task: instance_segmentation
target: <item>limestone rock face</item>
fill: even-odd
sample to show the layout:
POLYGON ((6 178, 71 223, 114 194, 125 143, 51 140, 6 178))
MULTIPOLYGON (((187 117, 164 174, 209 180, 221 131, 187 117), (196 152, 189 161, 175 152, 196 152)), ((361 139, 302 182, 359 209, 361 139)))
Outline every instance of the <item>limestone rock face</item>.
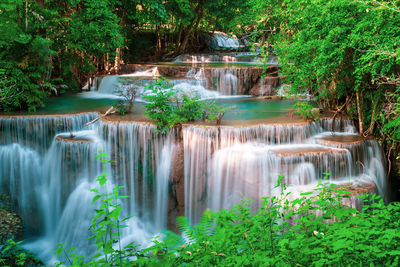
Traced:
POLYGON ((176 150, 173 161, 174 163, 174 167, 171 174, 170 178, 170 182, 172 191, 169 195, 168 206, 168 219, 167 224, 168 228, 174 231, 178 231, 176 223, 176 218, 179 216, 184 216, 185 192, 184 189, 184 152, 183 145, 182 141, 178 141, 176 145, 176 150))

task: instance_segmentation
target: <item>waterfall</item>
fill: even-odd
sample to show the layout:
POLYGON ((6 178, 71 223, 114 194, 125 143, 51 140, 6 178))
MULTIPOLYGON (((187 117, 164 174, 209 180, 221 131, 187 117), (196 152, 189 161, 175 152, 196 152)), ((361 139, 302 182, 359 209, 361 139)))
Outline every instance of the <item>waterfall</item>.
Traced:
POLYGON ((197 97, 202 100, 219 98, 220 94, 217 92, 205 89, 202 85, 195 85, 188 83, 180 83, 176 85, 172 88, 179 94, 177 95, 184 94, 185 94, 193 98, 193 97, 197 97))
POLYGON ((116 90, 123 90, 128 87, 132 87, 137 88, 139 96, 145 92, 145 87, 153 82, 155 77, 158 75, 158 68, 150 65, 148 69, 135 71, 134 73, 122 75, 110 75, 102 77, 96 88, 98 90, 91 90, 91 92, 86 92, 81 94, 82 97, 93 98, 118 98, 118 95, 114 94, 116 90))
POLYGON ((168 187, 170 178, 170 174, 172 166, 172 159, 174 152, 174 144, 169 140, 167 140, 166 143, 162 149, 160 157, 158 160, 156 171, 156 177, 155 181, 156 189, 156 200, 154 219, 156 225, 156 229, 159 231, 163 230, 167 225, 168 198, 168 187))
POLYGON ((97 186, 96 178, 102 171, 100 163, 94 159, 100 149, 108 153, 114 158, 118 155, 118 168, 110 167, 109 188, 114 184, 126 186, 125 192, 120 193, 130 196, 130 200, 123 203, 123 214, 138 216, 128 222, 134 229, 124 231, 124 240, 137 241, 144 245, 149 244, 148 238, 157 232, 152 225, 157 225, 157 231, 164 229, 167 222, 169 173, 172 168, 172 158, 174 147, 174 133, 166 140, 153 134, 154 126, 150 125, 134 124, 119 125, 98 123, 82 131, 83 125, 97 114, 81 114, 66 116, 45 116, 4 118, 0 119, 1 131, 8 134, 2 136, 2 142, 11 144, 0 145, 0 192, 9 194, 18 213, 22 218, 26 229, 25 236, 39 238, 25 246, 38 254, 45 262, 54 262, 54 250, 60 242, 65 242, 67 247, 74 246, 82 253, 89 255, 94 250, 87 241, 90 218, 94 215, 91 200, 94 196, 90 189, 97 186), (110 131, 117 131, 119 136, 109 136, 110 131), (142 224, 142 220, 152 224, 147 226, 142 224), (152 192, 157 193, 155 198, 152 192))
POLYGON ((185 156, 185 213, 193 223, 198 221, 202 212, 207 208, 218 210, 231 207, 245 197, 249 197, 255 201, 255 208, 259 207, 261 196, 270 196, 275 194, 274 188, 279 174, 284 176, 284 182, 300 190, 310 190, 325 173, 330 173, 329 179, 342 184, 374 184, 378 193, 383 194, 385 190, 384 183, 385 175, 383 153, 375 140, 366 140, 354 134, 355 128, 350 120, 338 120, 334 122, 328 119, 322 119, 317 122, 297 125, 261 125, 239 128, 224 126, 218 128, 189 126, 183 129, 185 156), (341 136, 340 140, 331 137, 332 124, 336 135, 341 136), (355 136, 359 137, 358 143, 351 140, 355 136))
POLYGON ((7 145, 0 145, 0 192, 3 193, 9 194, 17 212, 23 219, 24 226, 26 227, 27 233, 29 235, 34 231, 41 231, 42 217, 35 215, 41 212, 37 207, 38 198, 41 193, 37 189, 38 180, 40 180, 43 175, 41 168, 41 159, 39 154, 30 148, 15 143, 7 145))
POLYGON ((83 125, 97 117, 97 113, 80 113, 82 114, 70 115, 42 116, 20 116, 0 117, 0 144, 9 144, 16 143, 30 147, 42 154, 45 152, 51 143, 55 134, 63 132, 75 131, 83 128, 83 125))
POLYGON ((229 37, 227 34, 220 32, 215 32, 212 37, 209 47, 211 51, 220 50, 225 50, 227 49, 232 50, 236 50, 240 47, 239 42, 239 41, 236 36, 229 37))
POLYGON ((168 184, 169 174, 172 168, 172 161, 174 150, 175 134, 172 130, 166 137, 154 133, 155 126, 151 124, 141 123, 102 123, 98 129, 101 136, 105 138, 115 161, 114 175, 116 183, 125 187, 124 193, 132 198, 127 205, 128 214, 137 216, 143 221, 156 223, 160 227, 165 227, 166 218, 161 218, 161 214, 165 214, 165 210, 161 211, 161 209, 166 207, 165 193, 168 188, 168 184), (157 206, 159 209, 155 210, 157 206))
POLYGON ((45 219, 45 235, 53 235, 58 222, 59 222, 68 197, 82 181, 93 181, 100 172, 102 167, 94 159, 100 149, 104 149, 104 144, 95 134, 94 130, 87 130, 72 133, 75 138, 69 139, 69 134, 60 134, 55 137, 52 144, 43 159, 43 168, 45 171, 44 180, 40 186, 39 191, 48 193, 42 195, 39 200, 40 208, 45 219))
POLYGON ((203 128, 190 126, 183 129, 184 155, 184 173, 185 181, 184 179, 185 201, 185 216, 186 216, 193 221, 197 214, 198 214, 204 210, 202 198, 206 182, 206 171, 208 168, 208 159, 210 159, 213 152, 218 147, 218 140, 219 132, 215 127, 203 128))
MULTIPOLYGON (((261 63, 260 57, 256 53, 250 52, 221 52, 214 54, 186 54, 180 55, 175 58, 174 62, 197 63, 230 63, 239 62, 257 64, 261 63)), ((278 64, 277 58, 276 56, 272 56, 268 58, 267 64, 276 65, 278 64)))
MULTIPOLYGON (((126 222, 130 227, 123 230, 122 239, 123 245, 133 241, 145 246, 150 244, 149 238, 167 227, 174 227, 175 217, 183 214, 196 224, 205 208, 210 208, 216 211, 237 204, 244 196, 254 200, 255 208, 259 207, 261 197, 276 195, 280 190, 274 189, 278 175, 284 175, 284 180, 295 197, 302 190, 310 190, 325 173, 330 173, 329 179, 338 184, 350 184, 354 187, 383 194, 386 190, 383 152, 377 141, 360 137, 350 119, 339 120, 321 119, 316 122, 283 123, 279 124, 261 124, 244 127, 220 126, 183 125, 181 130, 171 130, 165 135, 155 134, 155 125, 143 122, 114 122, 103 120, 85 128, 84 124, 96 117, 96 112, 74 115, 52 116, 0 117, 0 192, 10 194, 15 209, 22 218, 27 230, 25 236, 33 240, 25 245, 46 262, 54 262, 55 258, 53 251, 60 241, 75 247, 80 253, 91 255, 95 249, 86 238, 89 234, 88 227, 95 208, 90 202, 94 195, 89 189, 97 187, 96 177, 103 172, 100 162, 93 160, 100 149, 108 153, 115 162, 107 167, 109 181, 104 190, 110 190, 115 185, 124 186, 120 193, 130 198, 121 200, 124 216, 135 216, 126 222)), ((359 207, 361 203, 353 196, 348 204, 359 207)))
POLYGON ((224 95, 238 95, 239 93, 239 88, 238 79, 240 74, 239 69, 222 68, 220 69, 213 69, 213 77, 215 77, 216 81, 217 91, 224 95))
POLYGON ((118 87, 120 83, 119 80, 120 77, 118 76, 106 76, 102 78, 100 83, 99 84, 98 88, 98 92, 102 94, 113 94, 114 92, 118 87))

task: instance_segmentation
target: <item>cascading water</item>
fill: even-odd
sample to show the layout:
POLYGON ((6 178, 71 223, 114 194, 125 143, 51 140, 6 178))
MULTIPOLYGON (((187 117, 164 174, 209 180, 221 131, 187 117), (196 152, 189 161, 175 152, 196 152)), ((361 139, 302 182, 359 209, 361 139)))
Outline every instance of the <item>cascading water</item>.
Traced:
POLYGON ((209 45, 210 50, 225 50, 227 49, 232 50, 236 50, 240 47, 239 42, 239 41, 236 36, 228 36, 227 34, 220 32, 215 32, 213 35, 209 45))
POLYGON ((37 183, 37 179, 43 176, 40 167, 40 154, 30 148, 14 143, 12 144, 0 146, 0 192, 9 194, 17 212, 24 219, 23 222, 28 234, 35 230, 41 231, 42 218, 34 215, 40 212, 37 208, 38 199, 41 193, 31 189, 34 189, 37 183))
POLYGON ((214 69, 213 72, 213 77, 215 77, 216 81, 217 91, 225 95, 237 95, 238 93, 238 69, 228 69, 222 68, 224 69, 214 69))
MULTIPOLYGON (((53 252, 59 242, 64 242, 89 256, 94 250, 86 238, 90 234, 88 227, 94 208, 90 203, 93 195, 89 190, 96 186, 95 178, 102 170, 101 165, 93 159, 100 148, 107 152, 116 163, 108 168, 111 174, 108 189, 112 184, 125 186, 120 194, 130 196, 129 201, 122 201, 124 215, 135 215, 128 223, 130 227, 123 232, 124 244, 134 241, 143 245, 149 244, 149 237, 167 227, 178 213, 173 211, 182 205, 186 215, 195 223, 206 208, 217 210, 230 207, 244 197, 257 200, 266 195, 274 195, 277 175, 284 175, 284 181, 292 186, 293 190, 305 190, 311 186, 327 172, 331 173, 330 179, 342 184, 373 183, 380 194, 385 191, 385 171, 381 149, 375 140, 365 140, 355 134, 355 128, 349 120, 336 120, 322 119, 312 123, 274 124, 262 124, 246 127, 220 126, 222 127, 184 125, 181 131, 171 131, 165 135, 154 134, 155 126, 149 123, 133 122, 99 122, 85 129, 83 125, 95 117, 96 113, 65 116, 56 116, 0 118, 2 136, 0 148, 0 182, 2 192, 10 194, 17 210, 23 219, 27 230, 26 236, 37 239, 25 245, 47 262, 54 262, 53 252), (179 187, 179 175, 184 177, 183 187, 179 187), (180 161, 183 166, 181 175, 178 170, 180 161), (184 204, 180 192, 175 190, 184 190, 184 204)), ((349 205, 360 205, 353 198, 349 205)))
POLYGON ((166 227, 166 213, 168 202, 166 199, 166 190, 168 190, 168 181, 171 170, 175 139, 175 133, 172 132, 165 137, 154 133, 155 126, 151 124, 135 123, 123 123, 119 124, 109 123, 102 123, 99 128, 100 135, 106 140, 109 147, 109 151, 112 151, 112 157, 116 162, 114 171, 115 181, 120 185, 125 186, 125 194, 131 196, 131 200, 127 205, 127 209, 131 215, 138 216, 141 220, 153 225, 148 229, 154 229, 161 230, 166 227))
POLYGON ((156 202, 154 211, 155 211, 154 215, 155 221, 155 226, 158 231, 164 230, 167 224, 168 198, 168 189, 172 164, 172 159, 174 152, 175 145, 168 140, 162 149, 158 164, 156 169, 155 184, 156 189, 155 200, 156 202))
MULTIPOLYGON (((246 52, 231 52, 229 53, 205 54, 199 54, 195 55, 189 54, 184 54, 179 56, 175 58, 174 62, 195 63, 205 63, 222 62, 227 63, 240 62, 257 64, 262 62, 258 54, 250 52, 244 53, 246 52)), ((268 60, 267 64, 277 64, 276 57, 272 57, 268 60)))
MULTIPOLYGON (((376 191, 382 194, 386 191, 384 160, 382 150, 376 141, 360 137, 350 119, 340 120, 320 119, 316 122, 281 122, 273 124, 261 123, 246 127, 185 125, 179 130, 172 130, 164 135, 154 133, 155 125, 144 122, 101 120, 88 127, 83 126, 98 116, 97 112, 73 115, 0 117, 0 192, 9 194, 16 210, 23 220, 29 242, 25 246, 36 253, 46 262, 50 263, 56 260, 53 252, 59 242, 66 242, 66 247, 74 246, 79 254, 91 255, 95 249, 87 239, 90 234, 88 228, 96 206, 90 204, 94 194, 89 190, 97 186, 96 177, 103 172, 101 164, 93 159, 100 149, 109 154, 114 163, 107 167, 109 181, 103 190, 109 191, 116 185, 123 186, 120 194, 130 198, 121 200, 123 216, 135 216, 126 222, 130 226, 122 232, 122 244, 134 242, 143 246, 150 244, 149 238, 166 228, 176 229, 174 222, 177 215, 185 215, 195 224, 206 208, 217 210, 231 207, 245 197, 255 200, 256 208, 261 197, 274 195, 279 192, 274 188, 278 175, 282 175, 295 195, 301 190, 310 190, 326 172, 334 183, 363 186, 366 191, 376 191)), ((261 67, 215 67, 181 64, 177 65, 148 65, 132 74, 98 78, 97 91, 83 93, 90 97, 102 97, 113 94, 116 88, 135 86, 141 90, 140 94, 150 93, 143 88, 155 80, 155 75, 174 76, 170 83, 177 92, 197 96, 201 99, 222 98, 228 95, 244 95, 254 88, 258 90, 255 94, 272 94, 278 84, 276 75, 260 84, 261 67)), ((194 63, 199 60, 212 62, 257 61, 252 54, 222 53, 217 55, 181 56, 179 60, 194 63)), ((348 204, 355 206, 361 205, 357 199, 351 198, 348 204)), ((277 73, 277 68, 270 70, 277 73)))
POLYGON ((80 113, 82 114, 72 115, 46 116, 31 116, 25 117, 17 116, 0 118, 0 144, 8 144, 17 143, 32 148, 42 154, 45 152, 51 143, 55 134, 65 132, 75 131, 79 129, 87 122, 93 119, 97 116, 97 113, 80 113))
MULTIPOLYGON (((384 183, 385 176, 383 154, 377 142, 373 140, 362 140, 356 144, 349 142, 345 139, 340 140, 336 143, 330 142, 328 136, 332 135, 331 129, 341 136, 354 136, 355 129, 350 120, 335 121, 332 128, 332 120, 322 119, 316 123, 312 123, 301 125, 262 125, 237 128, 233 127, 207 128, 192 126, 183 128, 185 153, 185 208, 186 214, 193 222, 197 222, 205 208, 216 210, 231 207, 245 197, 258 201, 262 196, 275 195, 274 187, 277 182, 278 175, 283 175, 286 183, 302 190, 315 186, 317 180, 323 177, 325 173, 330 173, 329 178, 337 183, 360 184, 375 184, 377 192, 382 194, 385 190, 384 183)), ((256 201, 255 207, 261 203, 256 201)))
POLYGON ((119 125, 99 123, 81 131, 84 124, 96 116, 94 113, 69 116, 20 117, 1 119, 2 131, 11 130, 3 140, 12 144, 0 145, 0 179, 1 191, 10 195, 16 210, 23 220, 25 227, 25 236, 37 239, 25 245, 46 262, 55 262, 54 249, 62 242, 74 247, 82 254, 90 255, 94 250, 87 238, 90 234, 89 230, 90 218, 94 216, 94 207, 90 203, 94 195, 89 189, 99 186, 95 180, 102 171, 102 166, 94 159, 100 149, 107 152, 114 157, 118 156, 118 168, 107 167, 113 174, 107 187, 111 189, 113 184, 126 185, 125 193, 132 199, 123 203, 123 215, 137 215, 127 223, 134 229, 124 230, 124 242, 135 241, 142 245, 149 245, 149 237, 166 228, 168 204, 168 187, 169 175, 172 165, 175 138, 173 134, 165 138, 158 138, 153 134, 154 126, 150 125, 133 124, 119 125), (53 129, 58 123, 62 123, 60 129, 66 130, 75 129, 61 134, 59 129, 53 129), (42 138, 36 138, 35 133, 43 133, 42 138), (115 135, 106 135, 113 131, 120 131, 115 135), (26 126, 18 130, 12 127, 26 126), (32 148, 17 143, 29 144, 32 148))

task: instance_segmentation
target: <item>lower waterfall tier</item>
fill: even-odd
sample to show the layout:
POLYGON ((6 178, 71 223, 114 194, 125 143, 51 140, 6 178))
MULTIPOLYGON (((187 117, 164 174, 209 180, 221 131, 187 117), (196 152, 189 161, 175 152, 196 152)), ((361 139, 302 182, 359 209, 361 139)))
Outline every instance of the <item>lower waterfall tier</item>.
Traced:
MULTIPOLYGON (((278 193, 274 188, 279 175, 283 175, 283 179, 294 195, 301 191, 309 190, 329 172, 329 181, 352 188, 352 194, 375 191, 381 194, 385 193, 385 162, 381 148, 375 140, 362 138, 355 133, 355 129, 350 120, 336 121, 325 119, 310 123, 261 124, 243 127, 184 125, 181 130, 172 130, 164 135, 154 134, 155 125, 149 123, 126 121, 122 122, 100 121, 88 127, 84 127, 85 123, 93 119, 96 113, 55 117, 47 116, 0 118, 0 133, 8 133, 0 138, 0 192, 9 194, 26 227, 26 237, 36 238, 36 242, 26 245, 47 262, 54 260, 53 251, 59 242, 64 242, 88 254, 93 252, 86 239, 89 233, 87 226, 95 208, 90 203, 93 196, 89 189, 96 187, 96 177, 103 172, 102 165, 94 159, 99 150, 108 153, 114 162, 108 166, 109 180, 105 190, 109 190, 115 185, 123 186, 121 194, 131 197, 123 200, 123 216, 134 215, 128 223, 132 228, 123 233, 124 242, 134 241, 145 246, 149 244, 149 237, 167 228, 176 230, 176 216, 187 216, 193 223, 197 222, 204 210, 210 208, 215 211, 233 206, 245 197, 258 201, 264 196, 272 196, 278 193)), ((352 196, 348 204, 359 207, 359 199, 352 196)))

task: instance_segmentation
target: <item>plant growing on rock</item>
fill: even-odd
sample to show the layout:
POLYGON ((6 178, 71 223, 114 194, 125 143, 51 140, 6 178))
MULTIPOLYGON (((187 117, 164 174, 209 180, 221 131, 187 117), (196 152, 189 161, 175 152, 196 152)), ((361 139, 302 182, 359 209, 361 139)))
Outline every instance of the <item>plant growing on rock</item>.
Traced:
POLYGON ((209 120, 211 121, 215 121, 217 125, 220 125, 223 117, 228 109, 223 107, 216 104, 215 101, 204 101, 203 104, 202 109, 202 113, 201 117, 203 121, 209 120))
POLYGON ((3 243, 10 238, 13 238, 20 234, 21 230, 22 230, 21 221, 20 217, 18 215, 11 211, 11 205, 10 200, 8 196, 4 194, 0 194, 0 244, 3 243))
POLYGON ((215 120, 219 125, 226 110, 212 102, 200 101, 197 96, 191 97, 186 94, 178 94, 173 88, 169 81, 163 78, 159 78, 147 88, 151 90, 151 94, 143 96, 148 102, 145 106, 146 114, 157 126, 156 132, 165 133, 171 128, 178 127, 183 123, 190 122, 198 119, 209 120, 215 120))
POLYGON ((320 110, 319 108, 315 108, 308 102, 301 101, 297 102, 293 105, 293 108, 295 108, 294 113, 298 115, 304 119, 315 121, 320 117, 320 110))
POLYGON ((148 117, 157 125, 157 131, 163 133, 167 132, 170 127, 174 127, 178 121, 174 117, 174 106, 172 105, 174 96, 174 93, 171 85, 168 80, 162 78, 157 80, 146 88, 151 90, 151 94, 142 97, 149 102, 145 106, 145 112, 148 117))
POLYGON ((124 98, 124 100, 119 100, 112 106, 117 109, 117 110, 120 115, 124 115, 127 113, 131 113, 132 111, 137 94, 137 87, 131 86, 126 86, 128 87, 119 88, 114 91, 114 94, 124 98))

